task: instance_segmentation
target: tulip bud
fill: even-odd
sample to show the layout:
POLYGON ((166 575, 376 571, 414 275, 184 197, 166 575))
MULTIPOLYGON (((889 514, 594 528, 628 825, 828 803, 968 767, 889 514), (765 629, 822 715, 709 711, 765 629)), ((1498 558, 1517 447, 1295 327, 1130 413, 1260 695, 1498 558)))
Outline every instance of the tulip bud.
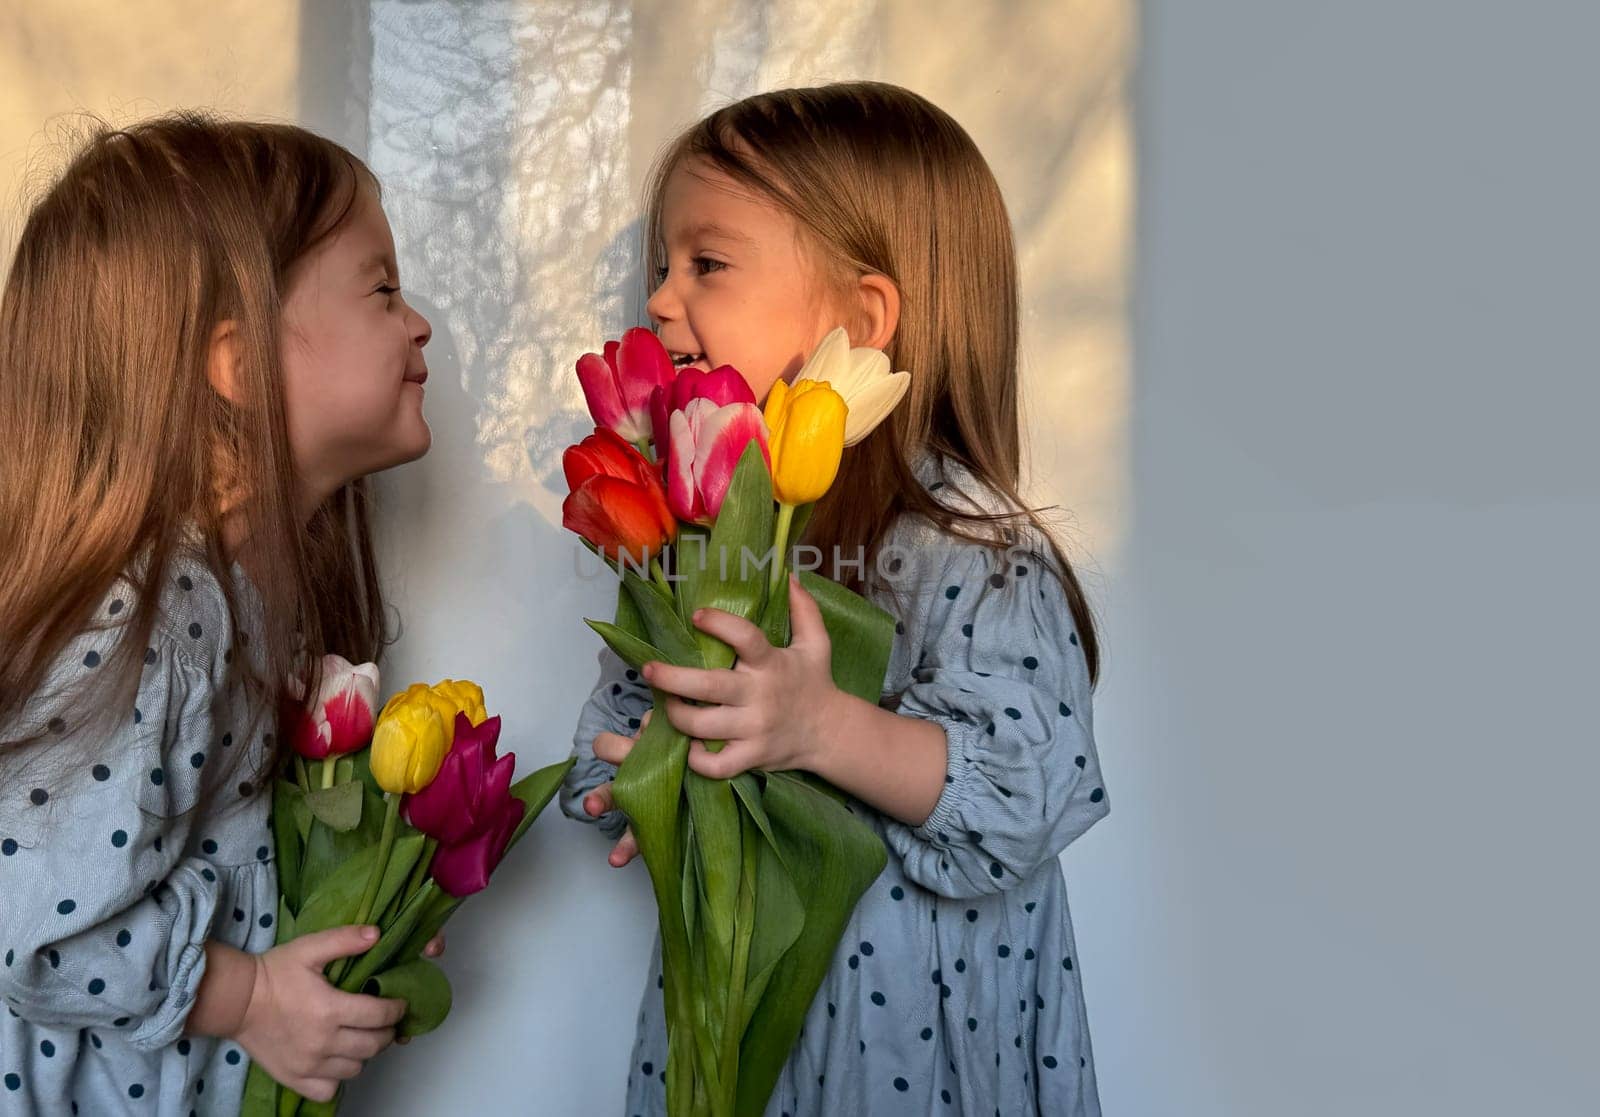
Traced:
POLYGON ((771 464, 774 495, 781 504, 796 506, 812 503, 826 493, 836 477, 843 449, 848 409, 842 398, 826 381, 798 381, 792 388, 782 380, 775 383, 766 402, 765 416, 770 433, 771 464))
POLYGON ((428 786, 438 772, 450 743, 450 732, 436 702, 423 695, 400 701, 391 701, 380 718, 373 736, 371 755, 371 773, 380 787, 391 794, 416 793, 428 786))

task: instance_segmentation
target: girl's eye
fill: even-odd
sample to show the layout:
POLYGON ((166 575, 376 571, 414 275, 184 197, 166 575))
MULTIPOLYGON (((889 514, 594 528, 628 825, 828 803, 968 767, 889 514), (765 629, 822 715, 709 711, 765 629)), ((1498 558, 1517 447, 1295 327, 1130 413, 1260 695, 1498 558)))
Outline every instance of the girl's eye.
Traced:
POLYGON ((663 266, 659 266, 654 269, 654 274, 655 286, 659 286, 666 281, 669 271, 667 267, 663 266))
POLYGON ((387 296, 391 296, 399 292, 400 288, 396 286, 385 285, 381 285, 375 288, 375 293, 379 293, 387 296))
POLYGON ((721 270, 727 266, 725 262, 701 256, 692 258, 692 263, 698 276, 704 276, 713 272, 721 270))

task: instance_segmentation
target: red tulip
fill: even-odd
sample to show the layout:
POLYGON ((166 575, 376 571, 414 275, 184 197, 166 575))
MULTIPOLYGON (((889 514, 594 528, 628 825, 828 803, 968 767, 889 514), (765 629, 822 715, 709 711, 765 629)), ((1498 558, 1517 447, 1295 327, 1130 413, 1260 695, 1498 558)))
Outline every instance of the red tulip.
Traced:
POLYGON ((658 462, 665 462, 669 456, 670 430, 670 415, 673 411, 684 410, 692 399, 709 399, 719 407, 739 403, 756 404, 755 395, 744 378, 733 366, 723 365, 708 373, 691 368, 682 370, 671 384, 655 388, 650 399, 650 409, 658 462))
POLYGON ((605 343, 603 354, 586 354, 577 361, 577 374, 591 414, 598 426, 615 431, 626 441, 637 444, 651 438, 651 398, 653 390, 672 383, 677 373, 669 354, 650 330, 636 327, 625 332, 621 341, 605 343))
POLYGON ((766 429, 760 409, 752 402, 736 402, 720 407, 710 398, 691 399, 684 409, 671 412, 669 450, 667 457, 667 499, 671 512, 680 520, 709 525, 715 521, 740 458, 751 441, 757 441, 770 468, 766 429))
POLYGON ((611 561, 645 563, 676 535, 677 525, 667 502, 662 482, 654 467, 618 434, 603 427, 563 454, 563 470, 571 490, 563 505, 563 525, 589 541, 611 561))
POLYGON ((442 890, 458 898, 483 890, 500 860, 525 812, 525 804, 509 793, 515 762, 514 753, 496 758, 496 748, 501 725, 500 717, 491 717, 476 727, 464 713, 457 715, 454 740, 434 780, 423 790, 406 797, 404 807, 409 823, 439 843, 429 871, 442 890))

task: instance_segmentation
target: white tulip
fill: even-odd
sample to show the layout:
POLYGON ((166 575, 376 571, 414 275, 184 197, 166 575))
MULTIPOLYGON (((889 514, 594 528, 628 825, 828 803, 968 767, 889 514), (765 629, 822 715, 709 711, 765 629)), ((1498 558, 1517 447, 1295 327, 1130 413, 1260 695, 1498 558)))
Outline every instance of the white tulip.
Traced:
POLYGON ((831 330, 794 379, 796 383, 801 380, 826 381, 844 400, 848 409, 844 446, 857 444, 880 424, 898 404, 910 387, 910 373, 905 371, 891 372, 889 359, 883 351, 868 347, 851 348, 845 328, 831 330))

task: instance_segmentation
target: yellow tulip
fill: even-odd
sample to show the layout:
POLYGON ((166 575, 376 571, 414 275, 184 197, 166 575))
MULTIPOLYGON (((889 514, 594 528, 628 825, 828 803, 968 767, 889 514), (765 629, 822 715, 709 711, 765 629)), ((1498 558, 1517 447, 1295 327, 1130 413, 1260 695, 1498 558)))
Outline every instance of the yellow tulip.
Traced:
POLYGON ((471 681, 446 679, 432 686, 420 683, 413 684, 404 691, 396 694, 387 702, 379 716, 380 721, 400 705, 415 702, 423 702, 437 711, 446 727, 447 745, 453 741, 456 713, 466 713, 471 724, 477 726, 488 720, 481 687, 471 681))
POLYGON ((429 694, 387 704, 374 732, 371 748, 371 773, 380 787, 390 794, 416 793, 429 785, 437 774, 451 742, 451 732, 437 700, 429 694))
POLYGON ((812 503, 825 494, 837 475, 844 443, 848 409, 843 398, 826 381, 806 380, 791 386, 780 380, 773 385, 763 412, 769 431, 769 447, 774 495, 781 505, 796 506, 812 503))
POLYGON ((457 711, 466 713, 471 724, 475 727, 482 724, 488 717, 481 688, 477 684, 467 680, 456 680, 446 679, 434 685, 431 689, 449 701, 457 711))
POLYGON ((415 683, 410 685, 407 689, 392 696, 385 704, 379 715, 380 722, 389 716, 393 710, 403 703, 413 700, 430 690, 427 684, 415 683))

